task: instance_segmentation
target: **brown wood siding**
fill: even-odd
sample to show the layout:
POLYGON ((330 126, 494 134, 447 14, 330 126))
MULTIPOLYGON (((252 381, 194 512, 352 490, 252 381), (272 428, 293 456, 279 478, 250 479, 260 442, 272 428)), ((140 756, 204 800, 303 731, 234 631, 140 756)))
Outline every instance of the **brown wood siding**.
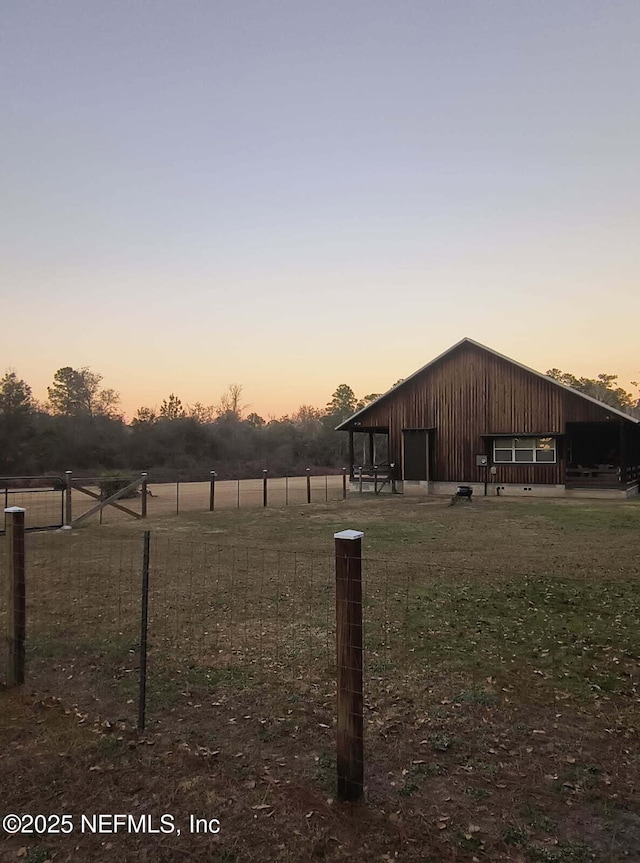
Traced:
MULTIPOLYGON (((475 454, 489 454, 485 434, 537 435, 545 433, 564 434, 567 422, 606 421, 608 409, 595 404, 472 344, 464 344, 357 417, 364 427, 389 429, 389 461, 401 465, 402 428, 434 428, 434 481, 485 481, 486 469, 475 465, 475 454)), ((548 483, 564 484, 565 479, 564 446, 559 440, 557 464, 497 464, 496 482, 527 484, 548 483)), ((625 421, 613 414, 610 421, 617 424, 625 421)))

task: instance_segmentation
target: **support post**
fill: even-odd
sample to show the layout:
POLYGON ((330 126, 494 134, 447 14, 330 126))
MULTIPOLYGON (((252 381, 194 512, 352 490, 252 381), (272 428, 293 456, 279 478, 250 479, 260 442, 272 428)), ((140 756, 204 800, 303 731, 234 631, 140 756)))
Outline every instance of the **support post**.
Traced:
POLYGON ((363 470, 363 466, 359 466, 358 468, 359 488, 359 494, 362 495, 363 491, 363 480, 362 476, 363 470))
POLYGON ((374 432, 369 431, 368 434, 368 464, 373 465, 375 460, 374 443, 374 432))
POLYGON ((268 471, 267 469, 263 469, 263 507, 267 507, 267 481, 268 471))
POLYGON ((346 469, 344 466, 342 469, 342 497, 344 501, 347 496, 347 488, 346 469))
POLYGON ((354 465, 355 461, 354 446, 354 433, 352 429, 349 429, 348 436, 348 453, 349 473, 350 479, 354 479, 354 465))
POLYGON ((71 529, 72 523, 72 471, 65 471, 65 511, 64 526, 71 529))
POLYGON ((306 477, 307 499, 307 503, 310 504, 311 502, 311 493, 310 472, 310 468, 306 468, 306 477))
POLYGON ((395 465, 395 463, 390 463, 389 468, 390 466, 391 488, 392 494, 397 494, 396 488, 395 465))
POLYGON ((147 472, 141 472, 141 493, 142 497, 141 502, 141 517, 146 519, 147 515, 147 497, 148 493, 147 482, 147 472))
POLYGON ((336 575, 337 697, 337 794, 339 800, 356 801, 362 799, 364 784, 363 719, 363 645, 362 612, 361 545, 362 532, 351 530, 334 533, 335 547, 336 575))
POLYGON ((150 531, 146 530, 143 536, 142 588, 141 600, 140 669, 138 715, 138 731, 144 731, 146 718, 146 697, 147 663, 148 616, 149 594, 149 575, 150 531))
POLYGON ((373 464, 374 484, 374 492, 377 496, 378 491, 377 487, 378 481, 378 472, 377 465, 373 464))
POLYGON ((216 471, 210 471, 210 479, 209 502, 209 511, 212 512, 214 511, 215 501, 215 489, 216 471))
POLYGON ((7 687, 15 687, 25 683, 25 643, 26 621, 25 564, 25 509, 20 507, 10 507, 5 509, 5 517, 7 521, 7 533, 9 540, 9 570, 7 624, 7 644, 8 648, 7 665, 7 687))

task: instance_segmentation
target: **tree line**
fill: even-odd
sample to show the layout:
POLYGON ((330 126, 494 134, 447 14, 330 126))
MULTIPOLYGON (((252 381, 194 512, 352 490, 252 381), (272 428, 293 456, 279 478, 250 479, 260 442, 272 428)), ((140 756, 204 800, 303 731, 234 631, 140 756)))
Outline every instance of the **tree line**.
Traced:
POLYGON ((130 422, 126 422, 120 407, 120 393, 102 386, 103 377, 87 367, 77 369, 66 367, 56 370, 45 402, 35 400, 30 385, 9 369, 0 380, 0 476, 27 476, 71 470, 94 476, 109 472, 149 471, 151 480, 202 479, 213 468, 221 478, 258 476, 265 467, 274 475, 299 474, 309 467, 329 472, 347 465, 346 437, 335 432, 335 426, 379 394, 370 394, 359 400, 347 384, 339 385, 324 409, 302 404, 293 414, 265 419, 244 405, 242 385, 232 383, 215 404, 184 404, 176 394, 170 393, 157 409, 141 405, 130 422))
MULTIPOLYGON (((221 478, 260 476, 265 467, 273 475, 302 474, 308 466, 326 473, 347 466, 347 436, 334 431, 336 426, 380 395, 374 392, 358 399, 350 385, 339 384, 324 409, 302 404, 293 414, 265 419, 244 405, 242 385, 231 384, 215 404, 184 405, 178 396, 170 392, 158 409, 141 405, 128 423, 120 409, 120 395, 113 389, 102 386, 103 377, 87 367, 77 369, 65 367, 56 371, 45 402, 34 400, 30 385, 9 369, 0 380, 0 472, 1 476, 59 473, 67 469, 94 476, 107 472, 149 471, 152 480, 201 479, 213 468, 221 478)), ((591 380, 552 368, 546 375, 615 407, 640 416, 640 400, 619 386, 615 375, 602 374, 591 380)))

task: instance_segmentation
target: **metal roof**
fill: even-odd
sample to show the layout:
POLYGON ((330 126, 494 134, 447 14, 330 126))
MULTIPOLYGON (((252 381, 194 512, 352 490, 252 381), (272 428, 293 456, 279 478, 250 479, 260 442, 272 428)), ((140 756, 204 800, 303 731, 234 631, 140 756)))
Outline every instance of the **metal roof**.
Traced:
POLYGON ((465 337, 409 376, 337 426, 335 430, 341 430, 353 420, 390 395, 395 392, 432 366, 444 357, 466 343, 481 349, 561 388, 593 403, 637 425, 640 424, 640 420, 618 409, 558 381, 508 357, 470 338, 465 337))

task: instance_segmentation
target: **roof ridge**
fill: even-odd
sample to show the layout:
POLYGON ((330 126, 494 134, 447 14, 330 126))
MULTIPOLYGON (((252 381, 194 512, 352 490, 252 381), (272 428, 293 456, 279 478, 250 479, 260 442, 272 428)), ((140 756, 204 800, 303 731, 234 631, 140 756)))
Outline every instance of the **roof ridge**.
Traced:
POLYGON ((468 343, 545 380, 573 394, 604 408, 633 423, 640 424, 640 420, 623 411, 558 381, 519 362, 469 337, 463 338, 420 368, 361 409, 353 414, 337 426, 335 430, 339 430, 355 418, 385 398, 392 392, 402 387, 444 357, 451 353, 462 345, 468 343))

